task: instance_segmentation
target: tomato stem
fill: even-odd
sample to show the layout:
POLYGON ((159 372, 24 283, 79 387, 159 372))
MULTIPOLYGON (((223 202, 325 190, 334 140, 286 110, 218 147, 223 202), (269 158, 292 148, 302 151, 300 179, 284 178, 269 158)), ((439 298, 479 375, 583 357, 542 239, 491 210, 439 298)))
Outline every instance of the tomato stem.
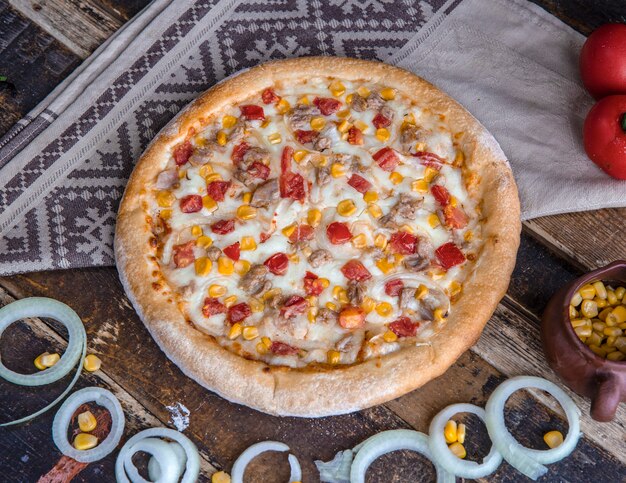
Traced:
POLYGON ((622 130, 626 133, 626 112, 624 112, 621 116, 620 121, 620 125, 622 130))

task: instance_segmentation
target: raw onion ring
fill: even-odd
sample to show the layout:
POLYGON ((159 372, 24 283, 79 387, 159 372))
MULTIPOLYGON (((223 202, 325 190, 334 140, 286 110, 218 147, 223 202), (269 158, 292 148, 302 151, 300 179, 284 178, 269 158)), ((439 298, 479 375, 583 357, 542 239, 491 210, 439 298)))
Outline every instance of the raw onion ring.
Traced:
MULTIPOLYGON (((271 441, 265 441, 252 445, 242 452, 233 465, 231 473, 231 483, 243 483, 243 477, 247 466, 255 457, 264 452, 269 451, 276 451, 283 452, 291 449, 287 445, 281 442, 271 441)), ((290 454, 288 458, 291 470, 289 482, 292 483, 301 481, 301 468, 298 460, 294 455, 290 454)))
MULTIPOLYGON (((177 463, 179 466, 178 477, 182 474, 184 467, 186 463, 186 454, 184 450, 180 444, 173 442, 168 443, 175 454, 177 459, 177 463)), ((159 463, 158 459, 153 456, 150 459, 148 463, 148 473, 150 480, 154 482, 158 481, 161 477, 161 466, 159 463)))
POLYGON ((128 475, 125 467, 128 460, 133 468, 132 457, 136 452, 150 449, 154 449, 153 457, 157 459, 156 461, 162 474, 171 474, 164 466, 167 464, 172 464, 169 456, 177 453, 174 449, 159 445, 146 444, 138 445, 139 442, 149 438, 166 438, 174 441, 180 445, 184 451, 186 456, 185 470, 180 481, 182 483, 193 483, 197 480, 200 470, 200 458, 197 448, 193 442, 180 432, 167 428, 150 428, 136 434, 127 441, 121 449, 116 461, 115 469, 116 479, 118 483, 133 483, 146 481, 135 471, 130 470, 128 475), (159 455, 165 455, 166 461, 159 461, 159 455), (133 479, 135 472, 139 479, 133 479))
POLYGON ((467 461, 459 458, 450 451, 445 440, 444 433, 444 428, 448 420, 456 414, 464 412, 471 413, 479 417, 484 423, 486 416, 485 409, 471 404, 461 403, 451 405, 445 408, 436 415, 432 420, 429 429, 429 447, 434 458, 443 468, 459 477, 473 479, 482 478, 491 474, 498 468, 502 461, 502 457, 493 443, 489 453, 483 460, 482 464, 472 461, 467 461))
POLYGON ((555 384, 542 378, 531 376, 518 376, 501 383, 492 394, 486 404, 486 417, 485 422, 490 437, 494 445, 509 464, 528 477, 534 480, 546 473, 548 469, 543 465, 556 462, 568 456, 575 448, 580 436, 580 411, 570 397, 560 388, 555 384), (569 427, 567 435, 562 444, 555 448, 547 450, 538 450, 527 448, 518 443, 506 428, 504 416, 504 408, 507 400, 515 391, 525 388, 535 388, 543 390, 549 393, 557 400, 564 410, 568 421, 569 427))
POLYGON ((53 383, 67 375, 78 363, 76 374, 62 393, 50 403, 43 408, 25 417, 6 423, 0 424, 0 427, 13 425, 28 421, 51 409, 67 395, 73 387, 80 376, 87 349, 86 342, 86 333, 82 321, 73 309, 61 302, 50 298, 40 297, 31 297, 14 301, 0 309, 0 337, 5 329, 16 321, 26 318, 37 317, 45 317, 55 319, 67 328, 69 338, 67 347, 60 359, 54 366, 43 371, 33 374, 22 374, 12 371, 5 367, 0 359, 0 377, 12 383, 23 386, 39 386, 53 383))
POLYGON ((54 418, 52 429, 53 440, 60 452, 82 463, 90 463, 100 460, 112 452, 117 446, 124 431, 125 421, 123 410, 117 398, 108 390, 97 387, 88 387, 74 393, 62 404, 54 418), (93 402, 106 408, 110 413, 112 422, 110 431, 106 438, 94 448, 87 450, 78 450, 69 443, 67 436, 67 429, 76 410, 83 404, 89 402, 93 402))

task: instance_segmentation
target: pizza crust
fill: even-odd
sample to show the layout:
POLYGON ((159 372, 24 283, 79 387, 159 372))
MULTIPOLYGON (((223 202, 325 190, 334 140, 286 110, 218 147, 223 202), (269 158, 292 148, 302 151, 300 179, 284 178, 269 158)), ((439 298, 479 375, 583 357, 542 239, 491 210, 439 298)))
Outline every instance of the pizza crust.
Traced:
POLYGON ((513 176, 505 156, 495 140, 481 124, 458 103, 424 80, 405 70, 382 63, 348 58, 311 57, 277 61, 258 66, 210 89, 184 109, 168 124, 148 147, 131 176, 119 210, 115 238, 115 253, 118 270, 126 292, 142 320, 160 347, 187 376, 232 402, 240 403, 273 415, 315 417, 346 413, 383 403, 417 388, 445 372, 476 340, 506 291, 515 262, 521 228, 518 196, 513 176), (312 76, 333 76, 346 80, 365 79, 395 88, 435 112, 445 114, 453 132, 465 131, 466 162, 471 170, 481 174, 476 194, 482 201, 482 250, 443 329, 435 334, 428 345, 404 348, 383 357, 348 366, 292 368, 267 365, 263 362, 245 359, 221 347, 214 338, 195 329, 178 308, 175 297, 160 272, 144 198, 149 193, 143 188, 152 182, 169 157, 169 150, 210 120, 212 115, 268 87, 297 81, 312 76))

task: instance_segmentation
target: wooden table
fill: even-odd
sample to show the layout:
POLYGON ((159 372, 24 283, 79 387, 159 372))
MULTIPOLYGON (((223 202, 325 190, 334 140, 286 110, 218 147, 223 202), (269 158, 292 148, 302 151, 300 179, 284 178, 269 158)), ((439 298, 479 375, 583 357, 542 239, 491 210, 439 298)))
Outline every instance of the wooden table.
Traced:
MULTIPOLYGON (((468 401, 482 406, 497 384, 509 376, 528 373, 555 379, 547 367, 539 343, 539 317, 552 292, 580 273, 626 256, 626 208, 591 212, 547 217, 524 223, 518 262, 507 294, 488 324, 479 342, 442 376, 418 390, 387 404, 349 415, 320 419, 275 418, 225 401, 184 376, 156 346, 124 295, 115 268, 86 269, 36 273, 0 278, 0 303, 35 295, 53 297, 71 305, 83 319, 88 335, 89 351, 103 359, 102 371, 81 376, 77 387, 95 385, 111 389, 121 401, 128 419, 124 440, 142 428, 172 424, 168 406, 180 402, 192 412, 186 433, 198 445, 202 458, 202 480, 218 469, 229 471, 235 458, 252 443, 273 438, 287 443, 302 462, 305 482, 318 481, 313 459, 329 460, 338 450, 349 448, 378 431, 397 428, 413 428, 426 432, 431 417, 448 404, 468 401)), ((147 0, 0 0, 0 74, 9 75, 16 88, 0 85, 0 135, 23 116, 94 49, 142 7, 147 0)), ((581 426, 585 435, 572 457, 552 466, 543 481, 598 482, 626 481, 626 405, 621 405, 614 423, 597 424, 588 417, 588 402, 575 397, 584 414, 581 426)), ((0 481, 35 481, 52 468, 60 456, 51 439, 52 411, 28 424, 0 431, 0 481)), ((507 422, 513 434, 530 447, 543 448, 542 434, 551 429, 568 429, 553 401, 540 394, 517 393, 507 404, 507 422)), ((17 370, 32 371, 33 357, 52 347, 62 351, 66 335, 54 325, 41 322, 13 325, 0 342, 4 362, 17 370)), ((625 20, 626 10, 622 1, 534 0, 585 35, 603 22, 625 20)), ((369 481, 430 481, 434 478, 432 465, 416 454, 401 452, 382 457, 371 467, 369 481)), ((0 422, 28 413, 53 398, 68 379, 35 391, 0 382, 0 422)), ((256 459, 247 474, 251 481, 286 481, 289 473, 285 455, 271 454, 256 459)), ((116 453, 84 469, 73 481, 112 481, 116 453)), ((482 424, 469 420, 468 454, 485 455, 489 445, 482 424)), ((524 477, 505 464, 488 481, 524 481, 524 477)))

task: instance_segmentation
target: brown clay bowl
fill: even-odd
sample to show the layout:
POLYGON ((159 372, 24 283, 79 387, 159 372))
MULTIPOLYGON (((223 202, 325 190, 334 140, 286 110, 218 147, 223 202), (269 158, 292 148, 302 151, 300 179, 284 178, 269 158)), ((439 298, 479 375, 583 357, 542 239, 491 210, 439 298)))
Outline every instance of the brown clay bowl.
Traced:
POLYGON ((612 420, 620 402, 626 402, 626 361, 617 362, 608 360, 597 355, 586 346, 578 337, 571 326, 569 316, 569 304, 573 295, 582 285, 598 280, 626 285, 626 261, 616 261, 606 266, 590 272, 576 279, 557 292, 552 298, 544 311, 542 318, 541 335, 544 352, 550 366, 569 388, 579 394, 591 398, 591 415, 594 420, 604 422, 612 420))

